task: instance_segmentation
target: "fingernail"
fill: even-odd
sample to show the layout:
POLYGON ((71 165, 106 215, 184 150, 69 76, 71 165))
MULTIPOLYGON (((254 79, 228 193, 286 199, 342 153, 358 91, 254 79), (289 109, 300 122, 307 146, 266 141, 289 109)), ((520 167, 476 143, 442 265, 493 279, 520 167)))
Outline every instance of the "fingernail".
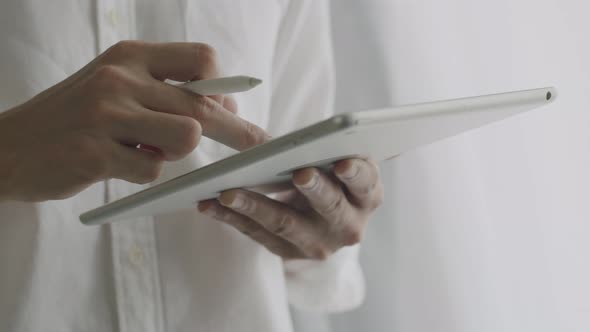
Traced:
POLYGON ((215 209, 212 205, 211 207, 209 207, 204 210, 202 210, 199 206, 199 212, 205 215, 212 217, 214 217, 216 213, 215 209))
POLYGON ((307 183, 301 184, 297 186, 299 187, 308 190, 314 188, 318 182, 319 176, 317 172, 314 172, 312 176, 308 181, 307 183))
POLYGON ((233 209, 242 209, 245 205, 245 198, 240 194, 235 194, 232 200, 228 202, 227 200, 221 200, 222 204, 233 209))
POLYGON ((236 195, 234 198, 234 199, 230 204, 231 208, 236 209, 240 209, 244 207, 245 203, 245 199, 240 195, 236 195))
POLYGON ((352 163, 352 165, 344 172, 339 174, 339 176, 343 179, 350 180, 354 178, 358 175, 359 171, 359 168, 356 163, 352 163))

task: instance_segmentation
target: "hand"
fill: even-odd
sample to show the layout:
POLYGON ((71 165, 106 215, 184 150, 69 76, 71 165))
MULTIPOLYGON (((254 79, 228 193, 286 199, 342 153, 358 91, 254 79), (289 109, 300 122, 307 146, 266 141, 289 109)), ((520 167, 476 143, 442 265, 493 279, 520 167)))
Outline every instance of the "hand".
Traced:
POLYGON ((203 213, 230 225, 284 259, 296 259, 301 258, 324 259, 342 247, 359 243, 371 213, 383 202, 383 188, 380 178, 378 166, 370 160, 356 159, 349 159, 337 162, 330 174, 325 174, 314 168, 305 168, 294 173, 292 181, 296 189, 284 193, 276 200, 263 195, 239 189, 230 190, 222 193, 217 200, 200 201, 198 208, 203 213))
POLYGON ((236 149, 241 150, 265 141, 267 136, 263 130, 237 116, 235 105, 231 98, 201 96, 162 82, 166 79, 181 81, 210 78, 217 76, 216 54, 209 45, 197 43, 173 43, 157 44, 134 41, 123 41, 113 46, 72 76, 36 96, 28 102, 0 114, 0 200, 36 201, 66 198, 103 179, 116 178, 136 183, 148 183, 158 178, 164 160, 176 160, 188 155, 198 144, 202 134, 236 149))

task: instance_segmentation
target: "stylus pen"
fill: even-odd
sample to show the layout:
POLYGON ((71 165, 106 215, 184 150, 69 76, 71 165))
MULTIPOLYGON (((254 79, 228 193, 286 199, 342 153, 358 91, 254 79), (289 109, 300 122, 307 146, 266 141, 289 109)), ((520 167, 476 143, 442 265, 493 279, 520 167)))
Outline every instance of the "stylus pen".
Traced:
POLYGON ((247 91, 262 83, 262 80, 253 77, 245 76, 233 76, 227 77, 193 81, 177 85, 177 86, 191 91, 204 96, 216 95, 233 93, 247 91))

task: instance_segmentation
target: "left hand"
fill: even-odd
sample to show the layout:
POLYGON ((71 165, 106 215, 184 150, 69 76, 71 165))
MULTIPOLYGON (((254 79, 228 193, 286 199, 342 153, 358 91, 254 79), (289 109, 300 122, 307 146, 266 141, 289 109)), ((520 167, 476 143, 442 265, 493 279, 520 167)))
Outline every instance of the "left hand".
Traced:
POLYGON ((200 202, 199 211, 220 221, 225 222, 264 246, 270 251, 285 259, 297 259, 306 258, 323 260, 344 246, 357 244, 361 239, 369 218, 373 211, 383 202, 383 189, 377 164, 371 160, 357 159, 348 159, 337 162, 330 173, 323 173, 315 168, 302 169, 295 172, 292 179, 295 189, 284 192, 275 200, 263 195, 240 189, 234 189, 223 192, 218 198, 200 202))

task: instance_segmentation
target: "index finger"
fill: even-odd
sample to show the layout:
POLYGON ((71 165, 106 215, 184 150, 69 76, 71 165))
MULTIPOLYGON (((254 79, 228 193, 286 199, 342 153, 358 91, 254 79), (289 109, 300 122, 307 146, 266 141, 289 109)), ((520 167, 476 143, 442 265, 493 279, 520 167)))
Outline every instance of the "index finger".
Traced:
POLYGON ((197 106, 192 109, 192 117, 198 120, 203 128, 203 135, 237 150, 241 151, 268 141, 270 137, 265 130, 231 112, 211 98, 196 95, 194 98, 197 106))
POLYGON ((146 71, 153 77, 162 81, 166 79, 170 79, 178 81, 186 81, 200 79, 213 78, 218 76, 218 70, 217 57, 214 48, 209 45, 201 43, 176 42, 174 43, 151 43, 140 41, 121 41, 107 50, 101 57, 109 62, 124 64, 132 68, 141 68, 142 71, 146 71))
MULTIPOLYGON (((202 96, 166 83, 151 79, 153 80, 141 83, 135 92, 137 99, 144 107, 155 111, 169 113, 191 117, 200 123, 203 135, 230 147, 240 151, 265 142, 271 137, 263 129, 241 118, 210 97, 202 96)), ((232 103, 231 99, 228 99, 228 105, 232 103)))

